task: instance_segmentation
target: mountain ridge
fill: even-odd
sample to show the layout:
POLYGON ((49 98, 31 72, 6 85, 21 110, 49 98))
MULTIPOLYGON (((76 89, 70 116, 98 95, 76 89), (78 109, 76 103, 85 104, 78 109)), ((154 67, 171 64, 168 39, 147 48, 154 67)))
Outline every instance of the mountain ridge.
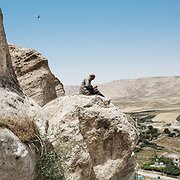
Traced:
MULTIPOLYGON (((148 105, 149 108, 164 107, 168 105, 171 107, 171 105, 176 105, 180 104, 180 76, 156 76, 154 77, 145 77, 134 79, 126 79, 114 80, 108 83, 100 84, 98 86, 99 90, 108 98, 112 99, 113 102, 119 102, 122 104, 128 104, 131 106, 144 106, 148 104, 152 104, 150 106, 148 105), (140 105, 141 102, 146 104, 143 104, 140 105)), ((65 86, 65 88, 66 94, 70 95, 79 93, 78 92, 79 86, 65 86)))

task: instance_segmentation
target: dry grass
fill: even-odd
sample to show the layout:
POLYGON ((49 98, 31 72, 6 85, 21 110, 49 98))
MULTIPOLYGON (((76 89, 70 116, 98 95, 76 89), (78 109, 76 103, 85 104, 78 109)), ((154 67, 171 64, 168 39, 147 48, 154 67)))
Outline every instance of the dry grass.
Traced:
POLYGON ((33 120, 26 116, 23 116, 19 117, 18 119, 18 117, 6 119, 2 117, 0 117, 0 127, 4 127, 9 129, 10 130, 23 142, 29 142, 37 138, 38 132, 37 126, 35 124, 33 120))
POLYGON ((147 149, 142 149, 141 151, 136 154, 137 159, 138 163, 140 166, 140 167, 145 163, 150 161, 151 159, 151 158, 155 157, 156 153, 155 150, 154 150, 150 148, 145 148, 147 149))
POLYGON ((174 153, 180 153, 180 139, 178 138, 169 137, 165 136, 163 136, 154 141, 155 143, 166 148, 167 149, 171 152, 174 153))
POLYGON ((161 150, 157 150, 150 148, 145 148, 140 151, 141 152, 136 153, 136 155, 137 161, 140 167, 142 167, 143 164, 148 162, 153 158, 157 156, 159 157, 160 156, 165 152, 172 153, 172 151, 168 149, 165 148, 161 150))

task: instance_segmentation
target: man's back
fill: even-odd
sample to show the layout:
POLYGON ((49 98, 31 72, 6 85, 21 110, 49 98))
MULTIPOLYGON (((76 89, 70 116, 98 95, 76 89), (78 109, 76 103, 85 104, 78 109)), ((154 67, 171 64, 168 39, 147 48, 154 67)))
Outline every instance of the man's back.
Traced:
POLYGON ((90 89, 92 89, 91 81, 88 79, 84 79, 81 84, 79 91, 80 94, 88 94, 90 89))

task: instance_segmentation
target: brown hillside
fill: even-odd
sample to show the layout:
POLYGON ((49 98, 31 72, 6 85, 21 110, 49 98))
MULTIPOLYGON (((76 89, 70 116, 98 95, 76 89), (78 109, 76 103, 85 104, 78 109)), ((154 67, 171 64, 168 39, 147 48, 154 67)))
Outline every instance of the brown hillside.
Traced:
MULTIPOLYGON (((145 109, 149 108, 153 108, 176 107, 180 106, 180 76, 173 76, 171 77, 150 77, 135 79, 131 79, 117 80, 107 83, 99 85, 99 89, 107 98, 111 98, 113 102, 117 105, 118 105, 123 109, 129 107, 136 107, 136 109, 144 107, 146 107, 145 109)), ((79 86, 67 86, 65 87, 66 91, 66 94, 74 94, 78 93, 78 90, 79 86)))

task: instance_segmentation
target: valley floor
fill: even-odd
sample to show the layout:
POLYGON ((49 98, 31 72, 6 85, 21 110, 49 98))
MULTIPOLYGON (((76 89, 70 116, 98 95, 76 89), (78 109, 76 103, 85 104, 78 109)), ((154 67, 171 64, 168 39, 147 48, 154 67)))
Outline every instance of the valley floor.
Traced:
POLYGON ((149 102, 141 101, 139 102, 124 102, 116 102, 114 103, 119 109, 133 118, 136 122, 139 130, 140 136, 140 140, 137 146, 140 149, 135 153, 136 155, 137 161, 139 165, 139 169, 138 174, 144 176, 145 176, 145 180, 153 180, 158 179, 158 175, 163 180, 175 180, 180 179, 180 177, 170 177, 165 174, 162 174, 158 172, 152 171, 142 170, 143 164, 150 162, 152 158, 157 157, 161 157, 163 153, 172 153, 180 155, 180 109, 179 103, 172 104, 172 103, 168 104, 165 100, 163 105, 162 100, 160 103, 154 102, 149 102), (169 133, 165 133, 165 129, 169 131, 169 133), (143 142, 146 143, 141 146, 143 142), (157 131, 151 131, 155 129, 157 131), (154 133, 155 134, 151 134, 151 132, 154 133), (156 106, 153 105, 156 104, 156 106))

